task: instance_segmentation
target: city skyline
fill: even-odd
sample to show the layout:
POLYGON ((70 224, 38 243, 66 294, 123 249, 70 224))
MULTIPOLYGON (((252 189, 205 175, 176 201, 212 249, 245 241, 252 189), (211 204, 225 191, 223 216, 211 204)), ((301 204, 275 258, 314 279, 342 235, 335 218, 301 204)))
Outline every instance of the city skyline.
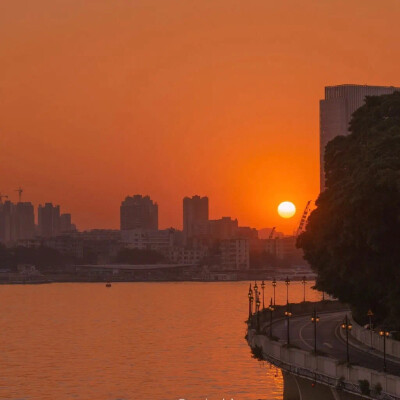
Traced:
POLYGON ((257 0, 251 4, 229 4, 225 1, 197 5, 195 13, 191 4, 156 1, 146 8, 145 2, 70 2, 60 7, 48 0, 40 0, 22 6, 17 2, 5 2, 0 17, 0 31, 8 42, 0 51, 1 92, 0 109, 2 152, 0 172, 3 178, 0 189, 11 191, 20 185, 26 189, 26 198, 36 204, 46 201, 64 205, 74 216, 79 227, 117 228, 119 201, 128 193, 147 193, 160 203, 160 227, 181 226, 181 198, 195 193, 212 198, 212 219, 234 214, 243 224, 261 228, 267 225, 278 225, 284 232, 292 232, 294 220, 282 221, 275 208, 281 201, 290 200, 301 210, 309 199, 315 200, 319 192, 319 150, 318 101, 323 98, 325 86, 345 83, 400 86, 397 66, 400 55, 392 50, 392 43, 398 41, 397 17, 400 7, 398 1, 384 0, 378 10, 373 2, 334 0, 322 3, 306 0, 300 7, 292 1, 278 4, 257 0))
MULTIPOLYGON (((183 206, 181 210, 182 227, 177 226, 159 227, 158 224, 159 213, 158 202, 152 200, 149 195, 135 194, 126 196, 119 204, 119 222, 117 228, 97 227, 90 227, 82 229, 74 223, 72 225, 71 213, 60 212, 60 205, 49 202, 41 202, 36 205, 33 202, 20 199, 17 201, 10 196, 0 194, 0 209, 10 207, 17 209, 24 206, 30 208, 28 220, 32 219, 32 223, 35 228, 36 232, 39 236, 44 232, 41 232, 43 223, 41 215, 44 209, 48 209, 48 214, 45 229, 50 232, 49 236, 66 233, 71 230, 76 231, 105 230, 130 230, 141 229, 157 231, 171 228, 181 230, 183 234, 187 236, 187 231, 185 234, 185 217, 187 220, 187 202, 196 199, 206 201, 206 213, 199 211, 204 214, 200 222, 204 223, 220 221, 234 221, 239 222, 237 218, 223 214, 217 218, 209 218, 208 204, 209 200, 208 196, 191 195, 191 197, 185 196, 183 199, 183 206), (66 228, 60 230, 60 226, 66 228)), ((257 228, 246 226, 246 228, 256 229, 260 231, 270 230, 272 226, 265 226, 261 228, 257 228)), ((196 234, 205 233, 201 231, 206 228, 200 224, 195 229, 196 234)), ((293 225, 297 226, 299 221, 295 218, 289 217, 295 220, 293 225)), ((296 234, 294 229, 290 234, 296 234)), ((192 234, 192 226, 190 235, 192 234)))

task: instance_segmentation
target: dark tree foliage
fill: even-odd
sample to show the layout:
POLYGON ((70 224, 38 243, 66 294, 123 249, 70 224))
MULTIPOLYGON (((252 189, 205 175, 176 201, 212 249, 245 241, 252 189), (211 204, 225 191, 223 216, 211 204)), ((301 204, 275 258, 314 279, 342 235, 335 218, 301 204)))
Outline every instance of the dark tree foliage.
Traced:
POLYGON ((350 125, 351 134, 334 138, 326 147, 325 158, 326 189, 319 197, 316 203, 317 208, 311 213, 305 232, 299 237, 297 245, 303 249, 305 258, 317 274, 316 287, 350 304, 357 318, 362 319, 366 314, 368 309, 372 309, 380 323, 384 322, 394 329, 400 329, 400 117, 400 92, 390 95, 367 97, 366 104, 354 113, 350 125))
POLYGON ((57 250, 43 246, 35 248, 29 248, 20 246, 11 248, 7 248, 1 245, 0 246, 0 267, 6 267, 13 270, 20 264, 32 264, 42 271, 53 270, 63 267, 66 263, 71 262, 68 257, 64 256, 57 250))
POLYGON ((125 248, 120 250, 115 260, 117 263, 137 265, 144 264, 155 264, 165 262, 164 256, 157 252, 152 250, 132 249, 125 248))

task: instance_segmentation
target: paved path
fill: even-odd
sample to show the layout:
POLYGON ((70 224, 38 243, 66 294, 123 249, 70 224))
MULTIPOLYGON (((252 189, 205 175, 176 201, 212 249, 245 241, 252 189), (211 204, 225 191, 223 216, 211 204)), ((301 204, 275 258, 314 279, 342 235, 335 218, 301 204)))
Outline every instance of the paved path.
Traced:
MULTIPOLYGON (((346 344, 345 339, 341 337, 340 326, 344 319, 346 312, 337 312, 335 313, 319 314, 321 320, 317 325, 317 350, 340 361, 346 362, 346 344)), ((314 351, 314 327, 310 320, 310 316, 292 317, 290 321, 290 344, 305 350, 310 351, 314 351)), ((365 346, 349 336, 349 345, 350 363, 379 371, 383 371, 383 354, 376 355, 371 353, 369 347, 365 346)), ((286 342, 287 338, 287 329, 286 320, 279 320, 273 323, 273 335, 279 337, 280 341, 286 342)), ((387 372, 391 374, 400 376, 400 360, 396 361, 387 359, 387 372)), ((269 327, 266 331, 269 332, 269 327)))

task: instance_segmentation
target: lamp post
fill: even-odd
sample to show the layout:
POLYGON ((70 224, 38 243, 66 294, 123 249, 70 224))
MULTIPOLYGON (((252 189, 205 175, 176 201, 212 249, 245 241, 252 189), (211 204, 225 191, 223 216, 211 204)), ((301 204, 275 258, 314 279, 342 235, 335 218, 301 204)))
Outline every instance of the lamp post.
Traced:
POLYGON ((272 339, 273 334, 272 332, 273 316, 273 312, 275 309, 272 301, 272 297, 270 303, 270 304, 268 308, 270 312, 270 338, 272 339))
POLYGON ((285 281, 286 286, 287 290, 287 304, 289 304, 289 291, 290 279, 287 277, 285 281))
POLYGON ((259 311, 260 307, 260 303, 259 296, 257 296, 256 301, 256 308, 257 324, 257 332, 260 332, 260 321, 259 316, 260 312, 259 311))
POLYGON ((317 352, 317 323, 318 323, 320 319, 316 312, 316 310, 314 307, 314 311, 311 318, 311 321, 314 325, 314 349, 315 355, 317 352))
POLYGON ((292 315, 293 314, 289 311, 289 307, 286 312, 285 310, 285 315, 287 319, 287 344, 289 347, 290 343, 290 318, 292 315))
POLYGON ((265 284, 264 279, 261 284, 262 292, 262 307, 263 305, 262 309, 264 310, 265 309, 264 294, 265 284))
POLYGON ((371 350, 373 347, 373 333, 372 328, 373 330, 372 323, 372 318, 374 314, 373 313, 371 309, 369 309, 367 313, 367 315, 369 318, 369 324, 370 336, 371 350))
POLYGON ((272 282, 273 290, 273 303, 274 307, 276 304, 275 300, 276 298, 275 294, 276 288, 277 283, 275 277, 272 282))
POLYGON ((248 295, 249 303, 249 322, 252 316, 252 306, 253 296, 253 292, 251 286, 251 284, 250 283, 248 295))
POLYGON ((303 289, 303 302, 307 301, 306 300, 306 282, 307 284, 306 278, 304 275, 302 279, 303 289))
POLYGON ((379 333, 383 338, 384 349, 383 354, 384 352, 384 356, 383 361, 384 359, 383 368, 384 372, 386 372, 386 339, 389 335, 389 332, 385 330, 381 330, 379 333))
POLYGON ((342 324, 341 327, 346 330, 346 347, 347 363, 351 362, 350 361, 349 354, 349 332, 352 328, 352 324, 349 322, 348 317, 346 314, 345 319, 342 324))
POLYGON ((254 287, 254 295, 256 301, 258 297, 258 286, 256 281, 255 280, 254 287))

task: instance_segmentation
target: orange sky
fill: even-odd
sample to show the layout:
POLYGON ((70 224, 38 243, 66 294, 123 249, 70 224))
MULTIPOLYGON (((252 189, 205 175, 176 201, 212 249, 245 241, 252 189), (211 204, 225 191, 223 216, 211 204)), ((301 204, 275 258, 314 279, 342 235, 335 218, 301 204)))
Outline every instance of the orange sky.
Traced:
POLYGON ((307 199, 315 199, 318 193, 318 101, 323 95, 323 86, 344 83, 400 85, 400 0, 256 0, 250 1, 216 0, 10 0, 0 2, 0 190, 17 200, 14 190, 20 184, 25 190, 23 198, 36 204, 50 201, 61 205, 63 212, 71 212, 79 228, 119 227, 119 203, 128 194, 148 194, 159 203, 160 227, 182 226, 182 198, 186 195, 208 195, 210 199, 210 217, 233 216, 242 224, 259 228, 276 225, 280 231, 293 232, 307 199), (292 200, 300 210, 293 219, 285 221, 276 214, 276 206, 283 200, 292 200))

